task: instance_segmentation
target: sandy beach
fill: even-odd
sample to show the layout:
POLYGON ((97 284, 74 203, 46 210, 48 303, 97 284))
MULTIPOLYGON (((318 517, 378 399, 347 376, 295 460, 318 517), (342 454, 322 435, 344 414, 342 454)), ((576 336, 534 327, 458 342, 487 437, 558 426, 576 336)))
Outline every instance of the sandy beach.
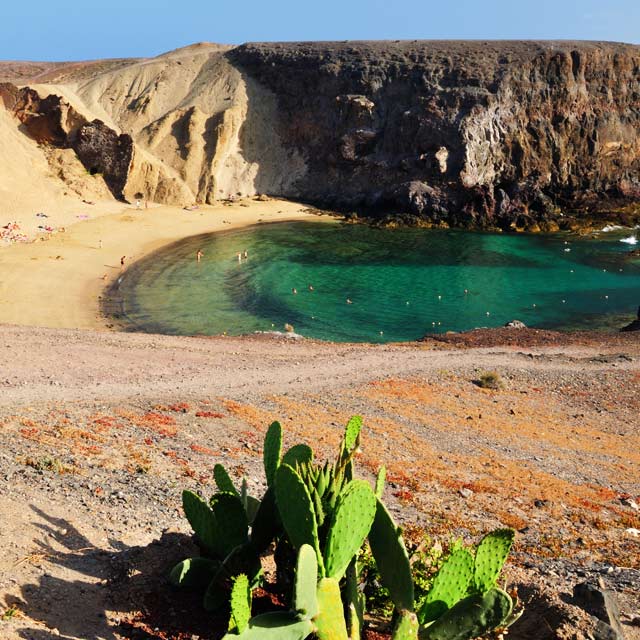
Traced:
MULTIPOLYGON (((125 255, 125 266, 164 245, 188 236, 231 229, 258 223, 290 220, 319 219, 316 215, 307 212, 307 206, 287 201, 247 199, 239 202, 200 207, 191 211, 175 207, 151 205, 148 209, 111 202, 85 206, 87 219, 77 219, 67 208, 46 219, 49 223, 65 230, 49 234, 34 242, 14 244, 0 248, 0 323, 45 327, 91 329, 104 329, 108 323, 100 314, 99 295, 121 273, 120 258, 125 255)), ((31 219, 41 220, 30 214, 31 225, 20 226, 33 239, 38 229, 31 219)))

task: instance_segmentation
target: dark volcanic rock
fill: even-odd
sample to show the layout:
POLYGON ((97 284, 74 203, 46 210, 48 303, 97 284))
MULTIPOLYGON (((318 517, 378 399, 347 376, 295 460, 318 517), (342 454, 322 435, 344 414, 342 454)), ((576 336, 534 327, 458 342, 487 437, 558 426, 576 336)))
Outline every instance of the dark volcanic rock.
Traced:
POLYGON ((640 331, 640 306, 638 309, 637 315, 637 319, 633 320, 632 322, 621 329, 619 330, 624 332, 635 331, 640 331))
POLYGON ((84 166, 93 174, 98 173, 102 174, 107 185, 116 198, 123 199, 123 191, 126 184, 133 155, 133 140, 129 134, 118 134, 98 119, 81 126, 72 140, 71 145, 84 166))
POLYGON ((303 155, 309 171, 282 194, 337 208, 415 214, 436 222, 459 226, 556 229, 561 210, 612 210, 640 199, 640 47, 613 43, 560 42, 515 42, 397 41, 378 42, 246 44, 227 53, 230 60, 278 97, 278 120, 274 125, 285 146, 303 155))

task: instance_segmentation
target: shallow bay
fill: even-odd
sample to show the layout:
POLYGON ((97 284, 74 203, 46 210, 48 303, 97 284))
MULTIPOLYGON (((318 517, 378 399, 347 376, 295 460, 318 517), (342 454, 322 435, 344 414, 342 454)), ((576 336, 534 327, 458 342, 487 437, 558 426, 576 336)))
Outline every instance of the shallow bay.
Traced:
POLYGON ((640 264, 627 259, 629 244, 619 241, 633 232, 601 233, 595 240, 563 235, 515 235, 415 229, 380 230, 365 226, 316 223, 287 223, 266 225, 185 239, 142 259, 125 273, 118 288, 125 320, 131 327, 141 331, 189 335, 242 334, 257 331, 282 330, 286 322, 304 336, 336 341, 377 342, 414 340, 430 332, 460 331, 480 327, 496 327, 516 318, 535 328, 616 328, 628 316, 634 315, 640 301, 640 264), (236 254, 246 251, 248 257, 239 261, 236 254), (195 259, 198 249, 204 253, 200 263, 195 259))

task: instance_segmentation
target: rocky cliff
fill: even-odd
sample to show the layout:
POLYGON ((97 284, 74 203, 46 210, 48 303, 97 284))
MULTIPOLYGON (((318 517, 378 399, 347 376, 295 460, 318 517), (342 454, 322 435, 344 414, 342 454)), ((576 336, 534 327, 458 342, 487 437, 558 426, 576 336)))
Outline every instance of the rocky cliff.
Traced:
POLYGON ((561 211, 611 208, 640 200, 640 47, 617 44, 565 42, 418 42, 247 44, 228 53, 233 62, 278 97, 276 129, 284 146, 298 151, 305 158, 307 170, 285 195, 307 198, 321 204, 356 210, 409 212, 428 219, 456 225, 491 226, 534 226, 540 221, 556 221, 561 211))
POLYGON ((45 143, 71 145, 87 168, 97 167, 113 176, 107 183, 116 197, 131 198, 135 191, 160 202, 185 203, 264 193, 303 200, 317 205, 373 215, 407 214, 427 223, 456 226, 549 229, 565 224, 569 215, 590 216, 613 210, 632 216, 639 214, 640 190, 640 47, 613 43, 555 42, 512 42, 399 41, 379 42, 248 44, 233 48, 199 44, 154 59, 55 66, 39 73, 32 85, 21 67, 20 81, 34 87, 41 99, 36 109, 13 109, 33 137, 43 136, 39 126, 54 136, 45 143), (81 128, 67 125, 71 106, 83 123, 81 128))

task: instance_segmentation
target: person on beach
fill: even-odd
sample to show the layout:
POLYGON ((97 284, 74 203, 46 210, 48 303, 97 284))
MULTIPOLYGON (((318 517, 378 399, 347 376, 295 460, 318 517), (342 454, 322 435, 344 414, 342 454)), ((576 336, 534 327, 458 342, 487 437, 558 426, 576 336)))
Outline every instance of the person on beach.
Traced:
POLYGON ((104 248, 103 247, 102 239, 99 239, 98 244, 98 248, 100 249, 104 248))
POLYGON ((126 256, 122 256, 120 260, 121 270, 124 270, 125 260, 126 256))
POLYGON ((198 264, 200 261, 201 263, 202 256, 203 258, 203 254, 202 250, 199 249, 197 252, 196 256, 198 264))

